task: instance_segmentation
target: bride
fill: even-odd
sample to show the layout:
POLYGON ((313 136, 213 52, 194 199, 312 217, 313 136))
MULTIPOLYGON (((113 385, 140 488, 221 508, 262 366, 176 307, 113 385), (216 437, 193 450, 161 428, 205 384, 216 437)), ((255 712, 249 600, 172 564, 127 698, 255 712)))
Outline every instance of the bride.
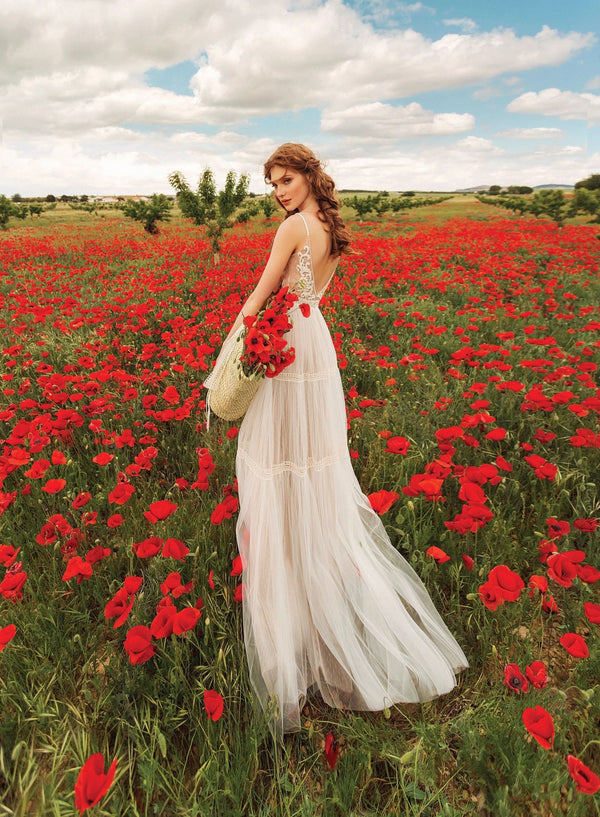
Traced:
POLYGON ((255 314, 279 287, 287 286, 300 297, 290 312, 293 327, 285 337, 295 349, 295 361, 275 378, 263 379, 239 429, 236 468, 240 507, 235 533, 244 569, 243 624, 250 679, 274 736, 281 741, 284 733, 301 730, 300 712, 310 693, 318 693, 328 706, 356 710, 381 710, 395 703, 424 701, 448 692, 456 685, 455 673, 469 666, 464 653, 444 623, 417 574, 395 548, 355 477, 348 449, 345 401, 334 344, 318 304, 335 272, 340 255, 349 250, 350 238, 341 218, 333 181, 312 152, 301 144, 287 143, 278 148, 264 165, 264 174, 286 216, 275 236, 265 269, 236 319, 206 385, 213 386, 227 357, 227 347, 246 315, 255 314))

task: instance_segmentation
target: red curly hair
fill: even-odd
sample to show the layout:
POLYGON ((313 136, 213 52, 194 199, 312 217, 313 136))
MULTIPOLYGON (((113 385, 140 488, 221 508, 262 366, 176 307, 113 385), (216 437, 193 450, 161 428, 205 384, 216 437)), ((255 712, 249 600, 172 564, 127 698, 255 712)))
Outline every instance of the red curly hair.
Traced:
MULTIPOLYGON (((312 151, 303 144, 295 143, 285 143, 278 148, 264 164, 264 175, 266 183, 270 183, 270 174, 273 166, 279 165, 287 169, 291 169, 304 175, 319 206, 318 216, 321 221, 328 226, 331 237, 331 254, 338 255, 350 252, 351 239, 339 212, 339 201, 333 180, 324 170, 322 164, 312 151)), ((286 218, 294 213, 287 212, 286 218)))

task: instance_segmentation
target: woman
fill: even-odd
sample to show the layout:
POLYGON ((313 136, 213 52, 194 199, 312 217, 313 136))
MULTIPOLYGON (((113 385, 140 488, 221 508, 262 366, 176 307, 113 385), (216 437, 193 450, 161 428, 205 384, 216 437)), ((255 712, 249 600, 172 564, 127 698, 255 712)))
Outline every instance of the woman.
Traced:
MULTIPOLYGON (((233 325, 227 340, 232 339, 246 314, 255 314, 278 287, 286 285, 300 297, 290 314, 294 326, 286 336, 296 353, 294 362, 276 377, 263 380, 239 430, 236 467, 240 504, 236 533, 244 570, 243 620, 250 678, 274 736, 281 740, 284 733, 301 729, 300 712, 309 692, 318 692, 329 706, 356 710, 381 710, 394 703, 423 701, 450 691, 456 684, 455 672, 469 666, 463 652, 448 630, 415 572, 392 545, 380 520, 357 482, 349 457, 344 395, 332 338, 318 305, 335 271, 340 255, 349 249, 350 238, 341 219, 334 184, 312 152, 301 144, 282 144, 264 165, 264 176, 287 215, 277 231, 265 269, 233 325)), ((227 355, 227 341, 207 385, 211 385, 227 355)))

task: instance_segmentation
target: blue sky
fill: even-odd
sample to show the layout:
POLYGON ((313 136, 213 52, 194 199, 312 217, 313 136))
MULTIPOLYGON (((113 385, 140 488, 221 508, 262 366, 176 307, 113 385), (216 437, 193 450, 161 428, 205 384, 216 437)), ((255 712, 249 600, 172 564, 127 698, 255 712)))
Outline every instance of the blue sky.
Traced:
POLYGON ((58 5, 26 0, 5 0, 0 9, 0 194, 84 193, 99 194, 170 192, 168 173, 180 169, 193 184, 206 166, 212 167, 219 182, 229 169, 250 174, 253 191, 265 192, 260 165, 282 141, 305 141, 322 157, 340 188, 452 190, 474 185, 572 183, 600 169, 600 3, 579 0, 563 3, 524 0, 403 3, 386 0, 224 0, 136 0, 62 0, 58 5))

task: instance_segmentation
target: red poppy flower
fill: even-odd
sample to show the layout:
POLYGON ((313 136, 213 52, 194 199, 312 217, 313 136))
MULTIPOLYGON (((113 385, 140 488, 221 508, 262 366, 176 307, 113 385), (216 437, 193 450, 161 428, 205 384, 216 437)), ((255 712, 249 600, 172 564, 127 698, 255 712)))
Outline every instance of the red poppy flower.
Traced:
POLYGON ((398 499, 400 494, 382 489, 370 494, 368 498, 372 508, 380 516, 387 512, 398 499))
POLYGON ((80 771, 74 787, 75 801, 76 808, 80 811, 80 816, 86 810, 97 804, 108 791, 113 782, 116 770, 117 762, 116 758, 104 774, 104 757, 100 752, 90 756, 86 761, 80 771))
POLYGON ((595 518, 580 518, 575 520, 573 524, 575 528, 583 532, 595 532, 598 526, 598 520, 595 518))
POLYGON ((516 601, 521 591, 524 587, 524 583, 520 576, 505 565, 500 564, 489 571, 489 581, 494 582, 499 587, 500 593, 505 600, 510 601, 516 601))
POLYGON ((104 466, 110 462, 114 459, 114 455, 107 452, 102 452, 92 458, 92 462, 99 465, 104 466))
POLYGON ((92 565, 96 563, 109 556, 112 552, 110 548, 106 548, 100 545, 98 545, 87 552, 85 556, 85 560, 92 565))
MULTIPOLYGON (((23 596, 22 590, 28 575, 25 571, 18 570, 14 572, 8 571, 0 583, 0 593, 6 600, 20 601, 23 596)), ((13 570, 21 565, 20 561, 13 566, 13 570)))
POLYGON ((113 628, 118 628, 125 622, 133 606, 135 598, 134 594, 129 594, 124 586, 116 592, 112 599, 109 600, 105 606, 104 613, 105 618, 110 619, 116 617, 113 628))
POLYGON ((386 453, 392 453, 406 455, 411 444, 409 440, 402 436, 395 436, 387 438, 387 442, 386 453))
POLYGON ((549 577, 559 584, 565 587, 571 587, 573 579, 577 577, 577 564, 585 559, 586 555, 584 551, 566 551, 568 552, 554 553, 547 558, 548 573, 549 577))
POLYGON ((14 637, 16 633, 17 629, 14 624, 10 624, 0 629, 0 653, 14 637))
POLYGON ((488 580, 484 584, 480 585, 478 593, 483 604, 490 610, 495 611, 497 607, 505 603, 505 599, 502 594, 500 589, 496 583, 488 580))
POLYGON ((62 577, 62 581, 67 581, 76 576, 78 585, 79 583, 80 585, 83 579, 89 579, 93 573, 92 565, 80 556, 74 556, 69 559, 64 573, 62 577))
POLYGON ((200 610, 195 607, 185 607, 178 612, 177 612, 173 620, 173 633, 177 635, 185 633, 195 628, 201 614, 200 610))
POLYGON ((306 303, 301 303, 300 305, 300 309, 304 317, 308 317, 310 315, 310 311, 311 309, 310 304, 306 303))
POLYGON ((509 663, 504 668, 504 685, 505 685, 518 694, 527 692, 529 688, 529 684, 527 678, 522 673, 518 665, 514 663, 509 663))
POLYGON ((569 774, 576 783, 576 790, 588 794, 595 794, 600 788, 600 778, 587 766, 581 760, 569 754, 567 758, 569 774))
POLYGON ((230 573, 231 576, 238 576, 242 573, 245 566, 242 557, 239 553, 232 561, 232 569, 230 573))
POLYGON ((450 556, 437 546, 430 546, 426 552, 427 555, 433 557, 438 564, 440 564, 450 560, 450 556))
POLYGON ((545 749, 550 749, 553 743, 555 732, 553 720, 548 711, 538 704, 536 707, 529 707, 525 709, 522 715, 523 722, 526 729, 533 738, 545 749))
POLYGON ((545 665, 542 661, 536 661, 538 660, 532 662, 532 664, 526 667, 525 673, 532 686, 538 689, 544 688, 548 682, 548 678, 545 665))
POLYGON ((583 582, 591 584, 597 582, 600 578, 600 570, 591 565, 581 564, 577 566, 577 572, 579 577, 583 582))
POLYGON ((144 512, 144 516, 153 524, 166 519, 177 510, 178 505, 168 500, 161 500, 151 504, 148 511, 144 512))
POLYGON ((12 545, 6 545, 0 544, 0 564, 7 568, 11 566, 15 562, 21 548, 16 548, 12 545))
POLYGON ((222 696, 216 690, 204 690, 204 705, 209 718, 214 721, 216 721, 222 716, 223 712, 224 702, 222 696))
POLYGON ((131 628, 127 633, 124 643, 124 647, 128 655, 129 660, 132 665, 140 664, 149 660, 156 653, 156 648, 152 641, 152 633, 148 627, 142 625, 138 625, 131 628))
POLYGON ((461 557, 466 569, 469 571, 473 568, 474 564, 474 560, 470 555, 466 554, 462 554, 461 557))
POLYGON ((184 560, 190 551, 190 549, 180 540, 173 538, 169 538, 165 540, 163 549, 161 555, 165 558, 172 558, 178 560, 184 560))
POLYGON ((156 537, 149 537, 141 542, 132 544, 133 551, 139 558, 149 558, 157 555, 164 543, 163 539, 156 537))
POLYGON ((71 506, 74 509, 78 509, 85 506, 91 499, 92 495, 88 492, 82 492, 72 501, 71 506))
POLYGON ((327 764, 330 769, 333 770, 337 764, 339 752, 339 747, 337 742, 332 734, 328 733, 325 739, 325 744, 324 751, 327 764))
POLYGON ((559 640, 564 649, 571 655, 576 658, 585 658, 589 656, 589 651, 586 643, 583 637, 575 633, 570 632, 564 634, 559 640))
POLYGON ((158 639, 169 637, 173 632, 174 620, 177 614, 176 608, 171 604, 159 608, 151 624, 150 629, 151 635, 158 639))
POLYGON ((66 480, 61 478, 56 478, 54 479, 50 479, 42 488, 43 491, 49 494, 55 494, 59 492, 64 488, 66 484, 66 480))
POLYGON ((586 617, 591 623, 600 624, 600 604, 589 602, 583 604, 584 609, 584 613, 586 617))
POLYGON ((129 483, 118 483, 108 495, 108 501, 115 504, 122 505, 126 503, 135 491, 135 487, 129 483))

